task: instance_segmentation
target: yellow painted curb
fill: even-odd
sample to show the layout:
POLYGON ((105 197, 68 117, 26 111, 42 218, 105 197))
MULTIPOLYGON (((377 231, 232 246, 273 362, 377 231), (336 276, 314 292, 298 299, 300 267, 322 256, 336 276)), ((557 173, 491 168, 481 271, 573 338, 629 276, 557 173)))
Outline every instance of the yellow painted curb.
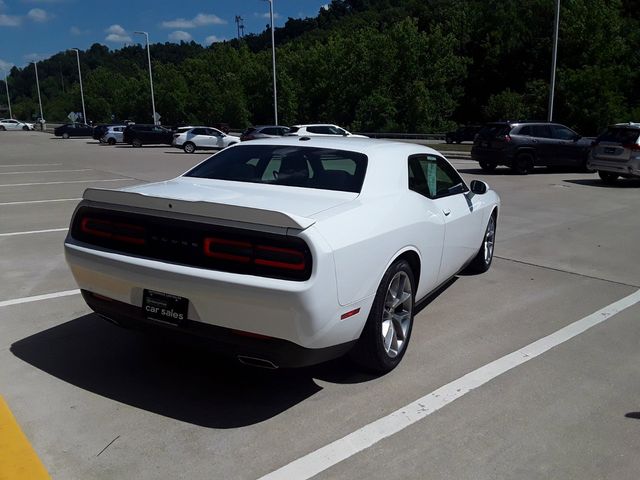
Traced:
POLYGON ((0 480, 50 480, 48 473, 31 446, 28 440, 20 428, 4 399, 0 395, 0 480))

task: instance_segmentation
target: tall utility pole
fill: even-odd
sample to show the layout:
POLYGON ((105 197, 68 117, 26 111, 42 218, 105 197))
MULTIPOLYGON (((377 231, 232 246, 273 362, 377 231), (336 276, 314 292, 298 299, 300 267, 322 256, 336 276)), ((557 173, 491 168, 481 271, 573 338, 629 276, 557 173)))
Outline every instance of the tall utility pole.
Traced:
POLYGON ((5 85, 6 89, 7 101, 9 112, 9 118, 13 118, 11 107, 9 91, 7 75, 6 70, 5 73, 5 85))
POLYGON ((71 49, 72 50, 76 52, 78 69, 80 88, 83 116, 83 121, 86 125, 87 119, 86 115, 84 98, 83 91, 83 86, 81 72, 80 64, 79 49, 75 48, 71 49))
POLYGON ((556 7, 554 28, 554 32, 552 56, 551 76, 550 85, 549 101, 548 112, 548 116, 547 120, 551 122, 553 118, 554 97, 555 89, 556 66, 557 58, 558 35, 559 31, 560 4, 560 0, 556 0, 556 7))
POLYGON ((146 43, 148 58, 148 63, 150 83, 151 94, 153 117, 153 124, 155 125, 157 124, 155 104, 153 85, 153 81, 152 72, 150 52, 149 37, 148 32, 140 31, 135 31, 134 34, 144 35, 146 39, 146 43))
POLYGON ((34 64, 36 79, 38 96, 40 112, 41 127, 41 129, 44 121, 44 118, 41 99, 40 89, 39 82, 37 66, 37 61, 33 61, 32 63, 34 64))
POLYGON ((237 26, 237 36, 238 40, 242 39, 244 36, 244 19, 240 16, 236 15, 235 17, 235 21, 237 26))
POLYGON ((277 94, 276 69, 275 45, 274 30, 273 1, 273 0, 264 0, 269 2, 270 12, 271 33, 272 53, 273 80, 274 111, 274 117, 275 125, 278 125, 278 117, 277 94))

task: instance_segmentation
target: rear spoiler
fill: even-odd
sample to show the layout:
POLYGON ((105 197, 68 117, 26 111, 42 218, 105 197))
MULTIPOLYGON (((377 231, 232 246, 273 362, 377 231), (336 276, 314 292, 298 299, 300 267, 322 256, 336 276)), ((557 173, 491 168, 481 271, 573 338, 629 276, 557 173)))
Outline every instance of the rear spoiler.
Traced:
POLYGON ((182 214, 191 215, 262 225, 303 230, 316 223, 314 219, 304 217, 284 212, 243 206, 200 201, 193 201, 144 195, 139 193, 96 188, 89 188, 84 191, 83 199, 87 201, 135 207, 166 212, 173 212, 182 214))

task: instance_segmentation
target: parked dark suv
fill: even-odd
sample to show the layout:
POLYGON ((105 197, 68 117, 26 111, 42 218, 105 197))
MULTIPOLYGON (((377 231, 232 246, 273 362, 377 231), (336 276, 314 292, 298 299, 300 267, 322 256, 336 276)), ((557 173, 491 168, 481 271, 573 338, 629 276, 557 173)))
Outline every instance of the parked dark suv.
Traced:
POLYGON ((464 141, 473 141, 476 134, 480 131, 482 127, 480 126, 468 125, 470 126, 460 126, 457 130, 445 133, 445 140, 447 144, 455 143, 459 144, 464 141))
POLYGON ((162 144, 171 145, 173 138, 173 132, 165 127, 149 124, 133 124, 126 127, 123 133, 123 139, 124 143, 130 144, 135 147, 139 147, 143 145, 158 144, 162 144))
POLYGON ((499 165, 505 165, 512 168, 517 173, 526 174, 532 170, 534 166, 569 166, 587 170, 588 154, 593 138, 583 137, 564 125, 544 122, 495 122, 484 125, 477 135, 471 151, 472 158, 478 162, 483 170, 492 171, 499 165))

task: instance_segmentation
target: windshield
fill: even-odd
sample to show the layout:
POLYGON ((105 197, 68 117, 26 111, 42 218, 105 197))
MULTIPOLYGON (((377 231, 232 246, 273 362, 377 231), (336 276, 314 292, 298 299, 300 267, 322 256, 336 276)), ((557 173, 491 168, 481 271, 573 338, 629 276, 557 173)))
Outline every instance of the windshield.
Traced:
POLYGON ((203 178, 320 189, 360 193, 367 166, 367 156, 361 153, 332 149, 312 147, 265 145, 241 145, 236 147, 225 149, 189 171, 185 176, 203 178))

